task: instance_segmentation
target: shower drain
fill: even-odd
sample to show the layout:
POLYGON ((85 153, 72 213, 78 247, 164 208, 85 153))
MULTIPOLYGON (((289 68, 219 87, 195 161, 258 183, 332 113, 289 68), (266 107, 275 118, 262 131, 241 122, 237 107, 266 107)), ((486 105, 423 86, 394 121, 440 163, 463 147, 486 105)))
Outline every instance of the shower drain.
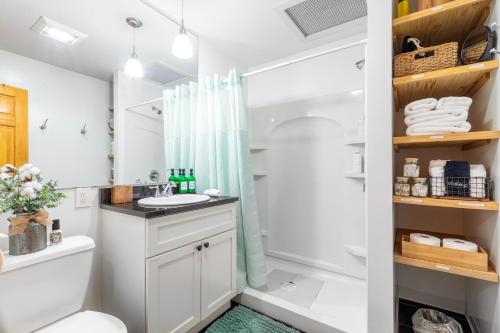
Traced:
POLYGON ((285 290, 286 291, 292 291, 296 290, 297 287, 295 283, 291 281, 287 281, 289 282, 282 282, 281 285, 281 289, 285 290))

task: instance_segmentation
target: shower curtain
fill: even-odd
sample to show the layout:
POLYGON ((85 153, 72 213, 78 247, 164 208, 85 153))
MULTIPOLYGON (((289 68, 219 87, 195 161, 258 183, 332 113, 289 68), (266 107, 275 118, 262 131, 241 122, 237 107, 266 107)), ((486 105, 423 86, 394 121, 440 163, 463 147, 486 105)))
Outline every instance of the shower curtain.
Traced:
POLYGON ((255 288, 262 287, 266 282, 266 269, 256 203, 249 146, 247 111, 244 100, 241 78, 239 73, 233 68, 226 79, 217 74, 211 78, 187 85, 183 85, 164 91, 164 126, 166 157, 169 168, 187 168, 194 167, 198 192, 211 188, 219 189, 223 195, 238 197, 237 208, 237 281, 238 291, 242 290, 247 284, 255 288))

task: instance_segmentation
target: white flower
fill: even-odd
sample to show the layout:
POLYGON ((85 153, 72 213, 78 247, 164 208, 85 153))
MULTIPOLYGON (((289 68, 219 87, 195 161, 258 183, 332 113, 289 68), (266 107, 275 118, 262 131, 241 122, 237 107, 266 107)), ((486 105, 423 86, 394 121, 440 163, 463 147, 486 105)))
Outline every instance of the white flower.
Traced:
POLYGON ((36 198, 36 194, 34 189, 32 188, 34 187, 23 187, 21 191, 21 194, 28 197, 28 198, 32 199, 36 198))
POLYGON ((43 187, 41 183, 37 182, 32 182, 33 187, 35 191, 39 192, 41 191, 43 187))
POLYGON ((19 168, 19 172, 21 173, 25 171, 29 171, 33 166, 33 165, 28 163, 26 164, 25 164, 19 168))
POLYGON ((11 175, 7 173, 3 172, 1 173, 0 174, 0 179, 3 180, 10 179, 11 177, 11 175))
POLYGON ((4 165, 4 166, 0 168, 0 171, 3 173, 9 173, 15 170, 15 167, 14 166, 10 164, 8 164, 4 165))
POLYGON ((22 171, 21 173, 20 171, 19 177, 21 181, 31 180, 32 179, 32 175, 30 171, 22 171))
POLYGON ((32 167, 30 170, 30 171, 32 175, 36 175, 40 174, 40 172, 39 168, 35 167, 32 167))

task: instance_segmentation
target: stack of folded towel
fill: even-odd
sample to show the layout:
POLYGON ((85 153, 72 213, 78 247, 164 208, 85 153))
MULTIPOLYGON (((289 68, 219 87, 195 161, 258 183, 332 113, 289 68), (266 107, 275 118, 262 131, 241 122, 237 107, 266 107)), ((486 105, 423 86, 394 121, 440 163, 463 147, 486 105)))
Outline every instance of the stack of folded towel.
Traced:
POLYGON ((408 127, 406 133, 408 136, 453 133, 458 133, 469 132, 471 129, 471 124, 467 121, 468 115, 468 111, 472 103, 472 99, 468 97, 445 97, 438 100, 433 98, 429 98, 415 101, 407 105, 404 111, 405 119, 405 123, 408 127))

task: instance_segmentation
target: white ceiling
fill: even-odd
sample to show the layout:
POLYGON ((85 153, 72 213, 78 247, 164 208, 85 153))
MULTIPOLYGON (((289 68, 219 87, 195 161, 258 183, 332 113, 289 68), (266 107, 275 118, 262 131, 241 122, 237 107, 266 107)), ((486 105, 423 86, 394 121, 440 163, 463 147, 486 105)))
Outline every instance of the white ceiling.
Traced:
MULTIPOLYGON (((366 25, 363 20, 344 25, 325 34, 321 34, 323 38, 317 38, 307 41, 299 33, 275 8, 285 6, 288 2, 291 6, 303 0, 185 0, 185 22, 188 28, 198 35, 207 39, 217 47, 244 66, 251 67, 293 54, 366 31, 366 25)), ((181 0, 141 0, 148 3, 168 14, 179 16, 181 0)))
MULTIPOLYGON (((161 71, 163 80, 179 78, 175 72, 194 77, 197 71, 197 57, 190 60, 181 60, 171 55, 170 48, 174 37, 178 30, 178 26, 138 0, 2 0, 0 20, 0 48, 18 54, 101 79, 111 81, 113 71, 122 70, 131 52, 132 42, 132 29, 125 22, 126 17, 133 16, 142 20, 144 25, 137 32, 137 52, 147 71, 148 63, 157 66, 160 62, 176 72, 161 71), (41 15, 71 27, 88 35, 87 38, 72 46, 68 46, 35 33, 30 28, 41 15)), ((197 48, 196 37, 191 36, 197 48)))

